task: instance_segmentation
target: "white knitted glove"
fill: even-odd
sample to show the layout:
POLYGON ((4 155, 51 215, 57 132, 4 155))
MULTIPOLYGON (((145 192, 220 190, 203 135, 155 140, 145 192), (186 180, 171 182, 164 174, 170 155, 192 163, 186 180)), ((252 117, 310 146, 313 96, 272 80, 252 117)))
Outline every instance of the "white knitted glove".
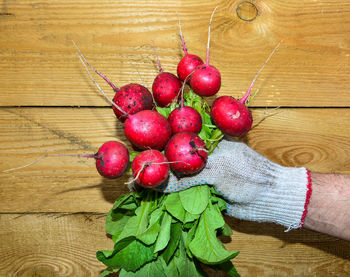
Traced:
POLYGON ((236 218, 261 222, 274 222, 286 226, 288 230, 301 227, 307 211, 305 211, 311 191, 311 182, 309 172, 306 168, 294 168, 281 166, 270 161, 250 148, 242 142, 223 140, 219 144, 212 155, 208 156, 208 161, 206 166, 201 172, 194 176, 178 178, 175 175, 171 174, 167 183, 156 188, 163 190, 166 194, 186 189, 192 186, 203 184, 211 184, 228 201, 227 210, 227 214, 236 218))

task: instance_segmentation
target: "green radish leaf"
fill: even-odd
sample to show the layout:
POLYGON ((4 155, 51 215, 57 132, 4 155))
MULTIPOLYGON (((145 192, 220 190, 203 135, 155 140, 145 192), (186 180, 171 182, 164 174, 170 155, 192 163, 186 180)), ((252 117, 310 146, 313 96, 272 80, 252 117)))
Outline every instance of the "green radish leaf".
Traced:
POLYGON ((148 223, 148 218, 151 206, 152 206, 152 203, 146 199, 145 201, 142 201, 141 206, 136 209, 135 212, 137 220, 138 220, 136 228, 136 234, 140 234, 146 230, 148 223))
POLYGON ((228 276, 235 277, 240 277, 240 276, 234 266, 231 261, 229 261, 216 265, 210 265, 208 266, 216 271, 220 271, 221 270, 227 273, 228 276))
POLYGON ((217 192, 213 186, 211 186, 210 188, 210 192, 213 196, 214 195, 221 197, 221 194, 217 192))
POLYGON ((183 227, 185 230, 188 230, 192 228, 195 224, 195 222, 188 222, 184 224, 183 227))
POLYGON ((198 133, 198 136, 204 141, 208 140, 210 137, 205 129, 205 128, 202 127, 201 131, 198 133))
POLYGON ((112 210, 116 210, 117 209, 124 204, 128 205, 127 206, 133 203, 135 203, 134 194, 135 193, 129 193, 124 195, 123 195, 118 198, 115 202, 112 208, 112 210))
POLYGON ((214 144, 207 140, 205 142, 207 150, 208 148, 210 151, 209 150, 208 155, 212 154, 213 150, 212 150, 209 149, 214 149, 214 145, 213 147, 214 144))
POLYGON ((174 260, 175 259, 171 259, 168 265, 166 263, 162 257, 159 257, 160 262, 161 261, 163 268, 163 270, 166 276, 169 277, 182 277, 180 276, 175 263, 174 260))
POLYGON ((107 259, 112 257, 115 253, 114 254, 114 250, 103 250, 99 251, 95 254, 100 256, 101 256, 101 255, 105 258, 107 259))
POLYGON ((118 277, 133 277, 137 276, 137 275, 139 271, 134 272, 123 270, 125 269, 121 269, 121 270, 118 277))
POLYGON ((224 263, 218 265, 218 267, 229 275, 229 276, 234 277, 240 277, 240 276, 236 269, 232 263, 231 261, 228 261, 224 263))
POLYGON ((227 209, 227 204, 225 200, 219 197, 218 196, 218 201, 217 205, 220 211, 223 211, 227 209))
POLYGON ((179 193, 174 193, 167 195, 165 202, 165 206, 168 212, 174 217, 178 220, 182 222, 184 221, 186 211, 184 209, 182 205, 179 204, 181 203, 180 200, 179 193))
POLYGON ((163 214, 165 214, 165 211, 163 211, 163 205, 160 207, 155 209, 151 214, 149 220, 149 224, 151 225, 158 221, 159 221, 163 214))
POLYGON ((137 151, 129 151, 129 158, 130 164, 134 159, 134 158, 141 152, 137 151))
POLYGON ((142 233, 136 236, 136 238, 147 245, 149 245, 153 244, 156 240, 158 236, 160 229, 160 225, 158 221, 151 225, 142 233))
POLYGON ((220 129, 216 129, 212 132, 211 136, 211 140, 220 140, 224 135, 220 129))
POLYGON ((184 258, 174 257, 174 260, 178 270, 179 274, 179 276, 184 277, 193 277, 200 276, 197 271, 197 269, 193 261, 189 258, 184 258))
POLYGON ((111 274, 116 273, 120 271, 120 268, 110 267, 107 268, 97 276, 100 277, 106 277, 110 275, 111 274))
POLYGON ((195 186, 185 190, 179 192, 179 197, 183 207, 188 213, 195 214, 201 214, 206 208, 208 204, 209 198, 209 190, 208 186, 195 186))
POLYGON ((162 220, 159 236, 158 236, 155 247, 154 252, 157 252, 163 250, 167 245, 170 239, 171 225, 171 221, 172 219, 170 215, 166 212, 165 212, 163 217, 162 220))
POLYGON ((187 211, 185 215, 184 222, 182 222, 186 225, 187 223, 191 223, 196 220, 200 217, 200 214, 193 214, 188 212, 187 211))
POLYGON ((203 125, 213 125, 213 123, 212 123, 210 115, 207 113, 203 113, 202 116, 203 125))
MULTIPOLYGON (((117 243, 127 238, 135 238, 138 233, 138 232, 140 229, 138 228, 140 223, 138 218, 136 216, 134 217, 130 217, 127 222, 125 226, 119 236, 115 242, 116 243, 117 243)), ((146 231, 145 230, 147 228, 143 226, 141 227, 145 229, 141 229, 142 231, 146 231)))
POLYGON ((134 211, 130 210, 118 209, 116 210, 110 210, 107 215, 106 220, 106 233, 112 235, 113 235, 118 232, 122 231, 129 218, 135 214, 134 211))
POLYGON ((119 237, 122 232, 122 230, 120 231, 115 232, 112 236, 112 239, 114 243, 118 240, 119 237))
POLYGON ((183 277, 193 277, 198 276, 196 267, 193 261, 186 254, 183 236, 180 240, 179 244, 179 248, 177 251, 178 253, 173 258, 177 267, 180 276, 183 277))
POLYGON ((195 102, 192 107, 198 111, 200 114, 202 111, 202 104, 199 100, 198 102, 195 102))
POLYGON ((233 258, 238 255, 238 251, 227 251, 222 244, 216 237, 216 229, 222 227, 225 223, 221 224, 223 220, 220 214, 221 220, 217 215, 216 211, 209 205, 202 215, 197 228, 196 233, 194 238, 189 245, 189 247, 193 255, 200 261, 206 264, 219 264, 227 261, 233 258))
POLYGON ((233 234, 232 230, 228 224, 226 222, 223 227, 221 229, 221 234, 224 236, 231 236, 233 234))
POLYGON ((157 260, 146 264, 138 270, 135 272, 128 271, 124 270, 121 270, 119 277, 167 277, 164 272, 163 269, 161 262, 162 261, 157 260))
POLYGON ((221 212, 220 211, 217 205, 212 205, 211 202, 208 206, 208 208, 206 211, 206 213, 210 222, 210 224, 214 229, 215 230, 222 228, 225 224, 225 222, 221 212))
POLYGON ((170 109, 170 113, 169 114, 180 105, 178 103, 177 101, 173 101, 170 105, 169 107, 170 109))
POLYGON ((126 202, 121 205, 118 209, 128 210, 130 211, 134 211, 138 206, 138 204, 137 203, 133 201, 134 202, 131 202, 127 200, 126 202))
POLYGON ((130 244, 123 248, 118 251, 106 251, 99 251, 96 253, 97 259, 106 265, 112 267, 120 267, 128 271, 135 271, 143 265, 149 261, 153 259, 153 247, 149 247, 140 242, 134 239, 130 244), (135 260, 135 253, 137 253, 137 257, 135 260))
POLYGON ((198 277, 208 277, 208 275, 199 264, 198 260, 194 260, 197 270, 198 277))
MULTIPOLYGON (((213 204, 217 204, 219 200, 218 201, 219 198, 214 195, 211 195, 210 198, 211 203, 213 204)), ((211 189, 210 192, 211 194, 211 189)))
POLYGON ((157 106, 156 108, 157 112, 161 114, 166 118, 168 118, 171 111, 172 110, 168 107, 159 107, 157 106))
POLYGON ((207 139, 210 139, 211 137, 212 130, 208 127, 209 126, 204 125, 203 124, 202 129, 204 132, 207 139))
POLYGON ((111 209, 107 215, 106 220, 106 233, 112 235, 113 235, 118 232, 120 233, 122 231, 130 217, 135 213, 132 211, 118 209, 117 211, 112 210, 111 209))
POLYGON ((141 206, 138 207, 135 211, 136 216, 132 217, 129 218, 123 230, 120 235, 116 241, 116 243, 121 240, 128 237, 135 237, 142 234, 143 233, 147 230, 148 224, 148 216, 150 208, 152 203, 146 199, 146 200, 141 202, 141 206))
POLYGON ((109 255, 111 256, 118 252, 120 250, 126 247, 135 240, 137 239, 133 236, 130 236, 125 238, 121 240, 120 240, 116 243, 115 243, 113 252, 109 255))
POLYGON ((185 247, 187 254, 190 258, 193 258, 193 256, 189 248, 189 246, 195 235, 198 224, 198 220, 189 231, 187 234, 185 242, 185 247))
POLYGON ((181 223, 177 222, 179 223, 172 223, 171 226, 171 231, 170 238, 169 242, 167 246, 162 254, 162 256, 165 262, 168 264, 174 253, 177 247, 181 236, 182 230, 182 228, 181 223))

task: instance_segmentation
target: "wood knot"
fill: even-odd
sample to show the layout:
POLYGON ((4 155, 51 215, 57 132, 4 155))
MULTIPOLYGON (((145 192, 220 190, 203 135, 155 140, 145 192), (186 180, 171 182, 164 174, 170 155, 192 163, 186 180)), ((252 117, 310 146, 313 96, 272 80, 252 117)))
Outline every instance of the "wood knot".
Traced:
POLYGON ((251 21, 255 19, 256 18, 258 14, 258 10, 256 6, 252 3, 248 1, 244 1, 240 3, 239 3, 236 9, 237 16, 241 19, 245 21, 251 21))

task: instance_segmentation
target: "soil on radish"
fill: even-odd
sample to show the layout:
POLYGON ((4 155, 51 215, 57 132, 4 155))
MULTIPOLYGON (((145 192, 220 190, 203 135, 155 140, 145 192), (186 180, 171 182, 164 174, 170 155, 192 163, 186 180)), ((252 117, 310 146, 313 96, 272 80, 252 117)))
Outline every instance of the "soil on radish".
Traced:
POLYGON ((167 144, 165 148, 165 155, 169 162, 174 162, 169 165, 173 171, 181 175, 189 175, 194 174, 202 170, 206 163, 208 155, 205 143, 197 134, 189 132, 181 132, 173 135, 167 144))
POLYGON ((129 162, 129 152, 127 148, 124 144, 117 141, 108 141, 103 144, 99 149, 95 156, 96 162, 96 167, 101 176, 112 179, 120 177, 126 170, 128 166, 129 162))
POLYGON ((112 101, 123 110, 126 114, 122 113, 122 111, 113 106, 113 110, 117 118, 123 122, 125 122, 127 115, 131 115, 143 110, 153 110, 153 101, 152 96, 148 89, 142 85, 136 84, 128 84, 118 89, 112 101))

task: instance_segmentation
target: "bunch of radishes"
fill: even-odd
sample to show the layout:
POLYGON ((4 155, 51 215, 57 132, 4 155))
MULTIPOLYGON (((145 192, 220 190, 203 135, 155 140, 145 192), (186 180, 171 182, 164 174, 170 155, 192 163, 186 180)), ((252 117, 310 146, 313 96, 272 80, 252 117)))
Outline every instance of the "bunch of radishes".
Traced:
MULTIPOLYGON (((219 91, 221 84, 221 76, 219 71, 213 66, 209 64, 209 53, 210 31, 214 10, 211 16, 209 26, 206 63, 199 57, 187 52, 180 25, 180 35, 185 55, 177 65, 177 76, 171 73, 163 71, 158 56, 159 73, 154 80, 152 87, 153 97, 147 88, 139 84, 129 84, 118 88, 88 62, 77 47, 80 59, 83 63, 90 77, 98 88, 111 103, 116 116, 124 125, 124 132, 126 137, 135 148, 141 151, 133 160, 131 166, 134 181, 144 187, 154 187, 160 185, 168 178, 170 169, 177 175, 192 175, 202 170, 206 163, 208 155, 208 150, 205 143, 198 135, 202 128, 202 121, 201 114, 192 107, 184 105, 183 96, 184 87, 187 83, 195 93, 201 96, 213 96, 219 91), (108 98, 90 73, 88 67, 100 76, 116 91, 112 101, 108 98), (170 105, 177 102, 177 107, 170 114, 168 118, 157 112, 154 106, 165 107, 170 105)), ((236 137, 245 135, 252 127, 252 116, 245 104, 255 80, 274 52, 276 47, 254 79, 245 96, 241 99, 237 100, 230 96, 221 96, 214 101, 211 108, 211 117, 216 126, 225 134, 236 137)), ((121 176, 127 169, 130 161, 128 148, 123 144, 116 141, 108 141, 101 146, 98 152, 94 155, 98 172, 103 176, 109 178, 116 178, 121 176)))

